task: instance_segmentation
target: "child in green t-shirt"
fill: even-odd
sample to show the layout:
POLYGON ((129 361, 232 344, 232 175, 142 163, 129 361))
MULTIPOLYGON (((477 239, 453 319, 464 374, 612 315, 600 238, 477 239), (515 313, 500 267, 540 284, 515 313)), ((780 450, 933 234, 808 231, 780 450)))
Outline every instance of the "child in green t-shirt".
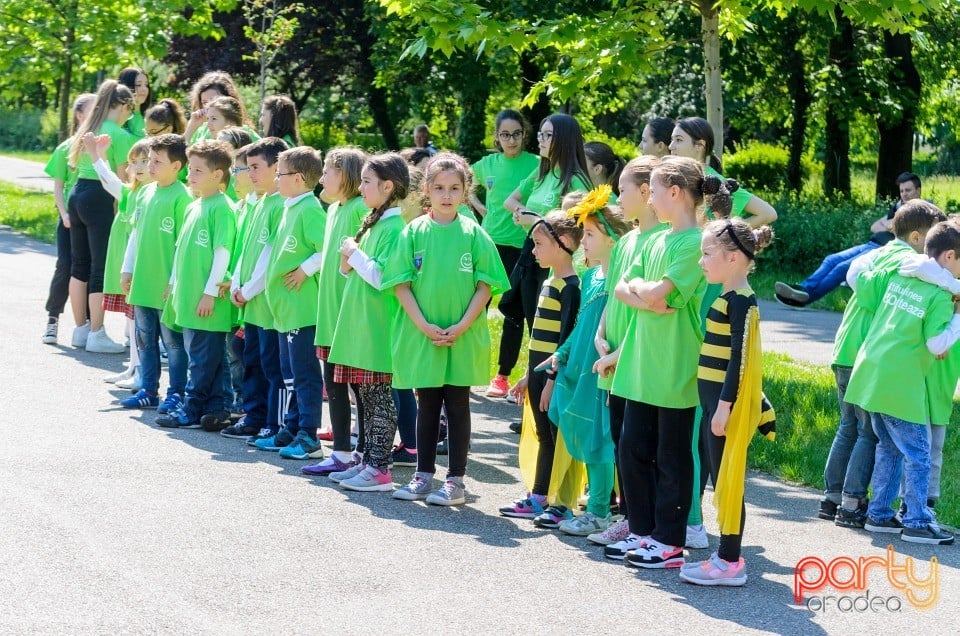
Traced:
POLYGON ((362 462, 344 471, 330 473, 330 478, 346 489, 362 491, 390 491, 394 489, 389 462, 397 425, 397 413, 391 388, 393 324, 400 309, 395 293, 381 289, 385 264, 395 251, 404 225, 399 204, 409 193, 409 171, 406 161, 398 153, 386 153, 370 157, 362 169, 359 190, 365 206, 371 210, 365 217, 356 237, 347 237, 340 245, 340 272, 347 277, 328 359, 335 364, 334 382, 358 384, 360 389, 359 398, 364 415, 364 450, 362 462))
POLYGON ((322 173, 323 163, 320 154, 312 148, 304 146, 283 151, 278 157, 276 178, 279 194, 285 199, 283 212, 274 238, 265 277, 265 293, 274 328, 279 334, 279 351, 281 368, 289 398, 285 424, 276 435, 255 441, 253 446, 262 450, 279 451, 280 458, 293 459, 323 458, 323 451, 316 432, 321 423, 323 383, 322 369, 315 353, 316 312, 318 293, 317 273, 322 263, 326 214, 313 192, 322 173))
POLYGON ((393 343, 393 386, 399 389, 417 388, 419 407, 416 429, 417 447, 417 470, 408 484, 394 493, 395 498, 405 500, 425 499, 427 503, 448 506, 465 503, 464 483, 471 426, 469 399, 471 386, 484 383, 489 367, 490 343, 485 310, 489 297, 510 285, 491 237, 473 221, 457 212, 472 184, 471 172, 464 158, 443 152, 430 160, 425 167, 423 190, 430 203, 430 211, 404 228, 397 248, 386 269, 382 289, 394 288, 404 312, 398 315, 393 343), (448 471, 443 487, 434 491, 433 479, 442 410, 447 414, 448 471))
POLYGON ((232 163, 232 153, 227 145, 220 142, 202 141, 187 149, 189 171, 188 182, 197 198, 189 205, 183 227, 178 237, 164 315, 164 320, 169 327, 182 327, 184 344, 189 358, 189 375, 183 408, 157 418, 157 425, 172 428, 201 428, 219 431, 230 423, 223 392, 225 368, 225 335, 232 327, 232 307, 220 288, 227 273, 236 233, 236 222, 230 201, 219 189, 224 173, 228 172, 232 163))
MULTIPOLYGON (((860 275, 857 291, 861 304, 874 314, 865 340, 858 353, 847 389, 846 400, 871 413, 873 427, 878 439, 871 485, 873 496, 868 507, 864 528, 872 532, 898 534, 907 542, 934 544, 953 544, 954 536, 941 530, 926 506, 931 462, 928 422, 930 414, 925 379, 937 357, 945 354, 960 336, 960 315, 950 293, 928 282, 895 274, 888 278, 873 271, 860 275), (902 472, 905 476, 904 497, 906 512, 902 521, 896 519, 890 506, 900 489, 902 472)), ((925 252, 954 277, 960 276, 960 228, 951 220, 935 225, 927 235, 925 252)))

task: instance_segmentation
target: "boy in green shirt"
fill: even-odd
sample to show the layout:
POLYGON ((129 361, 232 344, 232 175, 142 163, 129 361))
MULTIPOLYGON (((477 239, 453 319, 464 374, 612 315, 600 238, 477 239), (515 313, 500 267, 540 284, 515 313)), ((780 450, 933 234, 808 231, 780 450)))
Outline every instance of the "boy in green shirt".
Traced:
POLYGON ((310 147, 299 147, 282 152, 278 157, 277 184, 279 193, 285 200, 283 214, 278 227, 266 273, 265 291, 267 303, 274 320, 274 327, 279 333, 280 361, 286 387, 291 394, 284 427, 275 435, 255 442, 255 447, 264 450, 279 450, 280 457, 290 459, 323 458, 323 451, 316 434, 321 421, 323 382, 321 366, 315 352, 316 312, 318 300, 318 285, 316 275, 322 264, 326 214, 313 192, 322 173, 323 163, 319 153, 310 147))
MULTIPOLYGON (((874 314, 867 336, 858 353, 847 389, 846 400, 871 413, 872 425, 878 439, 875 463, 871 484, 873 496, 868 508, 865 529, 872 532, 900 534, 905 541, 930 544, 951 544, 955 538, 939 528, 926 506, 931 464, 929 433, 926 425, 929 415, 925 379, 936 357, 945 354, 960 336, 960 315, 950 293, 928 282, 895 274, 886 282, 882 274, 871 272, 860 276, 857 293, 863 306, 874 314), (905 500, 908 509, 901 523, 896 519, 890 506, 900 487, 901 473, 905 474, 905 500)), ((937 224, 927 235, 925 252, 955 278, 960 276, 960 226, 948 221, 937 224)))
POLYGON ((187 216, 177 242, 167 304, 176 325, 183 328, 183 339, 189 359, 189 378, 183 407, 157 419, 157 424, 164 427, 217 429, 229 422, 229 412, 225 410, 223 387, 225 372, 225 335, 232 328, 232 308, 228 300, 221 297, 219 284, 225 279, 236 234, 236 221, 230 200, 219 189, 220 183, 232 165, 232 154, 227 146, 220 142, 202 141, 187 149, 189 185, 197 197, 187 208, 187 216))
POLYGON ((155 181, 143 188, 134 213, 133 225, 121 271, 121 286, 127 295, 127 302, 134 307, 137 346, 141 364, 142 389, 123 404, 130 408, 157 408, 160 415, 181 408, 187 380, 187 360, 181 333, 161 323, 161 316, 165 302, 164 294, 172 271, 175 244, 183 225, 186 207, 193 198, 185 187, 176 177, 186 162, 186 145, 181 135, 166 134, 151 138, 148 156, 148 174, 155 181), (165 400, 160 405, 158 393, 161 366, 158 348, 161 337, 168 355, 169 388, 165 400))

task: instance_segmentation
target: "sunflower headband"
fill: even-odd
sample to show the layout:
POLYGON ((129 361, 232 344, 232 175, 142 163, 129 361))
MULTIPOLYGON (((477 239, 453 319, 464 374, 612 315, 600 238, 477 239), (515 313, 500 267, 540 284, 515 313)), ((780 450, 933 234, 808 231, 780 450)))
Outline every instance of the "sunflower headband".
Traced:
POLYGON ((611 185, 604 184, 599 186, 586 195, 582 200, 567 211, 568 216, 575 218, 578 225, 583 226, 586 219, 594 216, 600 220, 606 231, 609 236, 615 239, 618 235, 609 224, 601 212, 608 204, 612 191, 611 185))

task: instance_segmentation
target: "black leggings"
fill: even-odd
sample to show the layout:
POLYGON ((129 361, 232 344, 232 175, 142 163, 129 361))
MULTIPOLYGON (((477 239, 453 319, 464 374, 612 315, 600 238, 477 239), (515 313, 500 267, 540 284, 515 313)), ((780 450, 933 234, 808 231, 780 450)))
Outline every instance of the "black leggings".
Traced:
POLYGON ((550 421, 547 413, 540 410, 539 404, 547 379, 546 373, 532 371, 533 366, 543 361, 536 361, 540 357, 547 358, 541 355, 534 358, 530 366, 528 389, 528 397, 535 422, 535 428, 539 443, 534 482, 532 494, 544 496, 548 494, 553 465, 556 442, 558 435, 558 428, 550 421))
POLYGON ((54 274, 51 280, 48 297, 45 308, 50 318, 58 318, 63 312, 69 296, 69 283, 71 268, 71 246, 70 229, 64 225, 58 214, 58 220, 56 232, 56 239, 57 257, 54 274))
POLYGON ((531 330, 541 288, 549 272, 537 264, 532 254, 533 240, 527 239, 521 250, 507 246, 496 246, 509 277, 511 288, 502 295, 498 308, 504 317, 498 362, 499 375, 509 376, 517 362, 522 342, 524 321, 531 330))
POLYGON ((609 411, 611 435, 614 445, 615 457, 615 461, 617 469, 617 477, 620 495, 619 506, 619 512, 624 518, 628 518, 628 504, 624 492, 622 476, 622 472, 620 468, 619 451, 621 437, 622 433, 624 414, 626 406, 626 399, 608 392, 609 400, 609 411))
POLYGON ((437 470, 435 465, 437 445, 440 432, 440 420, 441 410, 445 406, 447 415, 448 465, 447 478, 465 476, 471 428, 471 417, 469 405, 470 387, 445 385, 441 387, 417 388, 419 403, 416 434, 417 440, 417 471, 432 474, 437 470))
MULTIPOLYGON (((710 425, 716 405, 712 407, 702 406, 703 415, 700 430, 700 439, 701 447, 706 449, 706 463, 701 463, 701 494, 705 486, 708 473, 715 489, 725 444, 726 437, 713 435, 710 425)), ((721 534, 719 547, 717 553, 720 558, 729 562, 735 562, 740 558, 743 532, 745 523, 745 505, 741 500, 741 521, 739 533, 734 535, 727 535, 721 534)))
MULTIPOLYGON (((351 448, 350 437, 352 416, 349 395, 350 384, 334 382, 334 364, 323 360, 324 386, 326 390, 333 437, 333 451, 349 452, 351 448)), ((362 452, 362 442, 364 438, 363 415, 363 408, 362 401, 357 399, 358 437, 358 452, 362 452)), ((354 392, 359 396, 358 386, 353 384, 354 392)))
POLYGON ((673 546, 684 546, 686 533, 686 523, 691 505, 690 494, 693 490, 693 460, 691 450, 695 408, 669 409, 627 399, 619 451, 621 472, 625 495, 629 503, 631 513, 629 520, 630 532, 640 536, 650 536, 661 543, 673 546))
POLYGON ((98 180, 80 179, 69 197, 68 208, 71 227, 69 232, 71 243, 71 277, 88 284, 87 294, 103 293, 105 263, 111 227, 114 217, 114 199, 103 187, 98 180))

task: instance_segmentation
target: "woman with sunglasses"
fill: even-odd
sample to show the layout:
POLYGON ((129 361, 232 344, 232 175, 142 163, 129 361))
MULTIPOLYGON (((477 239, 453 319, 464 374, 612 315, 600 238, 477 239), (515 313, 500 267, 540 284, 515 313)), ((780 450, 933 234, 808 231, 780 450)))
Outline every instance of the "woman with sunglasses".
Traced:
MULTIPOLYGON (((584 139, 579 125, 573 117, 565 114, 553 114, 543 120, 537 135, 540 159, 539 167, 523 179, 502 205, 505 213, 511 213, 515 233, 524 238, 512 269, 504 259, 505 268, 510 274, 511 289, 502 296, 499 309, 504 316, 497 375, 491 382, 486 395, 493 397, 505 396, 509 388, 508 378, 517 361, 522 339, 524 320, 531 329, 539 293, 548 271, 538 265, 533 255, 533 242, 526 234, 527 230, 551 210, 558 208, 564 195, 574 191, 590 192, 592 188, 584 148, 584 139)), ((498 115, 498 140, 501 131, 515 131, 521 126, 500 125, 498 115)), ((477 172, 478 181, 485 184, 485 179, 477 172)))

